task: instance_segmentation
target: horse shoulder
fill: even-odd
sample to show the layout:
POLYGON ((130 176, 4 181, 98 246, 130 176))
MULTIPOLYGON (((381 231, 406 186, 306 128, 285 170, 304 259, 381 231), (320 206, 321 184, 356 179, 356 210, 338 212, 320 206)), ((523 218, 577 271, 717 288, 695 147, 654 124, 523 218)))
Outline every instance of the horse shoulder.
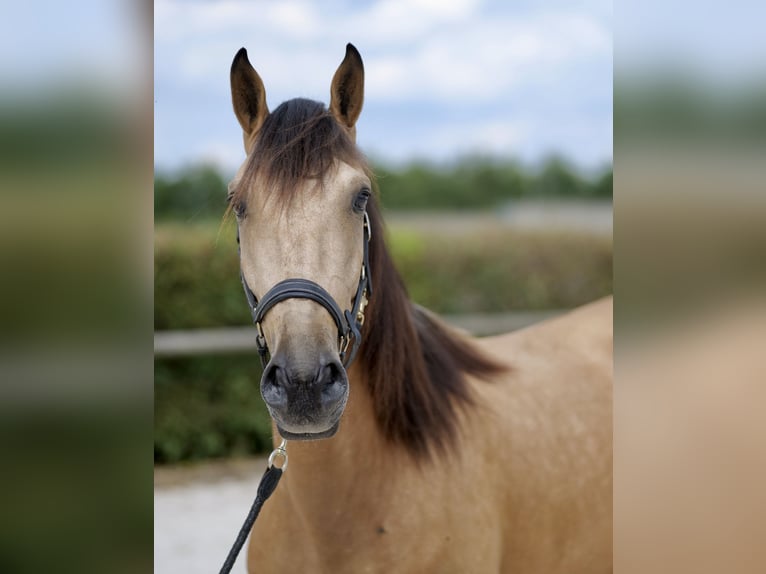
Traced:
POLYGON ((486 444, 485 467, 497 486, 496 502, 505 514, 504 565, 530 572, 599 572, 602 565, 611 564, 612 370, 612 300, 608 298, 582 307, 562 316, 510 334, 478 340, 479 347, 508 365, 507 373, 488 383, 477 381, 472 385, 476 392, 478 406, 469 426, 473 442, 480 440, 486 444))

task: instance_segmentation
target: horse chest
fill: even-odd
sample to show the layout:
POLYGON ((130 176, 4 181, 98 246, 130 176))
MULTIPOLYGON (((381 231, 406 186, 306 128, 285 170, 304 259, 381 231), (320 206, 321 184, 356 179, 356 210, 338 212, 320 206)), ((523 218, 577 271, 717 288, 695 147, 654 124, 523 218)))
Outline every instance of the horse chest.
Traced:
MULTIPOLYGON (((412 573, 437 572, 445 574, 471 572, 499 572, 501 558, 500 543, 484 529, 473 529, 470 520, 455 521, 445 503, 426 500, 414 501, 404 498, 386 509, 347 507, 338 512, 326 511, 324 519, 302 515, 301 511, 284 504, 273 506, 268 514, 264 513, 253 531, 248 558, 250 574, 268 574, 272 572, 343 573, 412 573)), ((464 510, 451 508, 459 513, 465 514, 464 510)))

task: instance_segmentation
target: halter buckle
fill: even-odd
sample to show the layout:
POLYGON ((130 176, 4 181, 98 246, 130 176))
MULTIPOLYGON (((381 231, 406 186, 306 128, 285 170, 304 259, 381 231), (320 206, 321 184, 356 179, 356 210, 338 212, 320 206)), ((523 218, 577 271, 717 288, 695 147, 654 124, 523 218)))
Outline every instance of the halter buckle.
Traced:
POLYGON ((357 311, 356 319, 360 327, 364 325, 365 316, 364 313, 369 301, 368 302, 366 289, 362 294, 358 312, 357 311))
POLYGON ((343 335, 340 337, 339 350, 339 355, 344 356, 348 348, 350 341, 350 337, 348 336, 343 335))
POLYGON ((262 327, 260 322, 256 322, 255 324, 257 332, 257 341, 259 346, 263 348, 267 347, 265 336, 263 332, 262 327))

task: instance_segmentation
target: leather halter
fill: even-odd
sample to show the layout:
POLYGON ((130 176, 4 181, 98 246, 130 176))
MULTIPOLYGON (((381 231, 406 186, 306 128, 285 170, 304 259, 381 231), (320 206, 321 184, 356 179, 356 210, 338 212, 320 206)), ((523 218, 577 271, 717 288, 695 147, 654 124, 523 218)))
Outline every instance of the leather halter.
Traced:
POLYGON ((329 313, 336 325, 339 337, 339 353, 342 364, 347 368, 354 359, 361 343, 361 329, 364 323, 364 311, 372 292, 372 285, 369 269, 369 242, 371 238, 371 229, 367 211, 364 212, 364 224, 363 259, 359 282, 353 301, 352 309, 341 312, 339 305, 325 289, 315 282, 301 278, 286 279, 273 286, 259 301, 248 285, 241 270, 240 275, 242 283, 257 331, 256 346, 264 368, 270 360, 270 354, 261 324, 268 311, 280 302, 290 299, 309 299, 321 305, 329 313))

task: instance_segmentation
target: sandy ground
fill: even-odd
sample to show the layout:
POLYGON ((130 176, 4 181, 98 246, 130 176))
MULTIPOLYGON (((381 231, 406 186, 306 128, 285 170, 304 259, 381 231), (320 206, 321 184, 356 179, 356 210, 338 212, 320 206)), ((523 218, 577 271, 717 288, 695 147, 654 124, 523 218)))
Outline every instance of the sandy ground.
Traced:
MULTIPOLYGON (((266 465, 266 459, 254 459, 236 460, 187 466, 155 469, 154 490, 154 573, 159 574, 209 574, 218 572, 238 532, 254 498, 258 482, 266 465)), ((233 569, 232 573, 245 574, 245 547, 233 569)))

